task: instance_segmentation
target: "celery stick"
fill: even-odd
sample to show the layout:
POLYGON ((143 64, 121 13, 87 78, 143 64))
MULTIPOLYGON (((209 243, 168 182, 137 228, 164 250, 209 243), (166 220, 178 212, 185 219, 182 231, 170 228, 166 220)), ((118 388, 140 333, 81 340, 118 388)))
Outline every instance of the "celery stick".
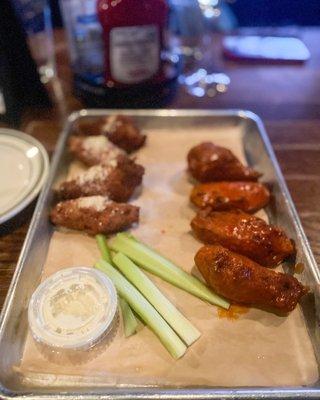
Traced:
POLYGON ((101 260, 94 266, 106 274, 113 282, 120 296, 126 300, 135 312, 139 315, 158 337, 171 355, 176 359, 182 357, 187 348, 185 345, 173 330, 154 308, 131 283, 118 271, 110 264, 104 260, 101 260))
POLYGON ((133 240, 134 240, 138 242, 140 241, 130 232, 122 232, 121 235, 133 240))
POLYGON ((195 277, 187 273, 167 259, 136 239, 132 239, 126 235, 122 234, 118 234, 109 241, 110 248, 124 254, 143 268, 149 272, 158 276, 164 280, 192 294, 201 299, 226 309, 229 309, 229 303, 224 299, 213 292, 203 283, 195 277))
POLYGON ((175 307, 161 292, 147 276, 126 256, 120 253, 118 253, 113 259, 114 263, 123 274, 144 296, 175 331, 185 343, 189 346, 200 337, 200 333, 182 313, 178 311, 175 307))
MULTIPOLYGON (((130 336, 136 332, 136 328, 138 324, 133 312, 128 304, 123 298, 119 300, 123 322, 125 335, 126 337, 130 336)), ((107 244, 105 235, 101 234, 96 234, 96 240, 103 259, 108 262, 112 264, 112 256, 116 254, 114 251, 110 251, 107 244)))
POLYGON ((136 333, 138 324, 137 320, 132 311, 127 301, 122 298, 119 298, 119 302, 121 310, 122 317, 124 329, 125 336, 128 337, 136 333))
POLYGON ((107 245, 106 238, 103 234, 97 234, 95 237, 100 251, 103 259, 106 261, 111 263, 112 262, 109 249, 107 245))
POLYGON ((140 241, 130 233, 124 232, 117 234, 121 239, 130 239, 136 243, 140 244, 145 250, 155 256, 155 257, 158 261, 163 262, 171 266, 170 267, 170 268, 175 270, 178 274, 183 273, 186 275, 187 279, 191 278, 192 283, 201 290, 205 289, 207 292, 209 289, 210 295, 214 294, 219 300, 223 300, 225 302, 223 303, 228 303, 228 309, 230 305, 225 299, 223 299, 217 295, 210 289, 200 280, 196 277, 182 270, 182 269, 160 254, 156 252, 156 251, 146 244, 140 241))

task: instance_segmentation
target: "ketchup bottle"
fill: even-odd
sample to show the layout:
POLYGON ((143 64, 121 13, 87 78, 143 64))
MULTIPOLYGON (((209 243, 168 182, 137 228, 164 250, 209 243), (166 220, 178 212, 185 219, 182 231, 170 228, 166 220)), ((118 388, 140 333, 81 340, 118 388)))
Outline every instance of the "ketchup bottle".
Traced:
POLYGON ((109 87, 127 87, 144 83, 159 83, 163 78, 163 68, 161 60, 161 51, 164 46, 164 28, 167 20, 168 10, 166 0, 98 0, 98 18, 102 26, 105 55, 105 84, 109 87))

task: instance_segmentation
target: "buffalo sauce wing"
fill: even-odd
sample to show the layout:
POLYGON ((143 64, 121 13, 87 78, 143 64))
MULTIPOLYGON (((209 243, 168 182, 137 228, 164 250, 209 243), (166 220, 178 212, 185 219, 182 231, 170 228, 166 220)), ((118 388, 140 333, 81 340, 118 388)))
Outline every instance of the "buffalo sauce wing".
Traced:
POLYGON ((270 199, 270 194, 268 189, 263 184, 255 182, 210 182, 196 185, 191 192, 190 199, 192 203, 201 208, 209 207, 213 210, 217 211, 224 210, 228 210, 233 208, 237 208, 249 213, 253 213, 267 205, 270 199))
POLYGON ((307 293, 307 289, 294 277, 285 273, 277 272, 265 268, 244 256, 235 253, 219 245, 208 245, 202 247, 197 253, 195 257, 195 263, 197 267, 207 283, 214 291, 232 301, 243 304, 256 306, 266 309, 276 310, 283 313, 292 311, 302 296, 307 293))
POLYGON ((191 222, 191 226, 197 238, 206 243, 213 244, 219 244, 231 250, 244 255, 264 266, 268 267, 272 267, 277 265, 289 256, 295 254, 295 249, 294 244, 279 227, 269 225, 262 219, 238 210, 234 210, 217 212, 209 210, 202 210, 195 216, 191 222))
POLYGON ((231 151, 223 147, 218 146, 210 142, 204 142, 192 148, 189 152, 187 157, 188 163, 188 168, 192 176, 200 182, 223 181, 255 181, 262 175, 250 167, 243 165, 231 151))

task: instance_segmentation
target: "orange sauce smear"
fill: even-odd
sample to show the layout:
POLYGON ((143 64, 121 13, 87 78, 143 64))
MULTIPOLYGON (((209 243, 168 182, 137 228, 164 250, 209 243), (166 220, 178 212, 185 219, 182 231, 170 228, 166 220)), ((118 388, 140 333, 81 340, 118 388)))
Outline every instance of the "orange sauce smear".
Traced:
POLYGON ((298 263, 295 265, 294 272, 298 274, 301 274, 304 270, 305 267, 303 263, 299 262, 301 263, 298 263))
POLYGON ((244 314, 248 313, 250 308, 236 304, 231 304, 230 308, 228 310, 220 308, 218 310, 218 317, 222 319, 223 318, 225 318, 229 320, 234 320, 232 321, 239 319, 240 316, 244 314))

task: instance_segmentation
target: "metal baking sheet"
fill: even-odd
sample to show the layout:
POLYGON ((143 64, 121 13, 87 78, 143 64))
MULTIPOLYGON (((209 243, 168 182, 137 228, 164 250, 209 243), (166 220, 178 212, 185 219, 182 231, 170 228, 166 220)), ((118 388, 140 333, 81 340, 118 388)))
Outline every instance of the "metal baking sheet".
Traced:
POLYGON ((2 398, 23 398, 38 399, 51 398, 66 399, 70 398, 93 399, 97 397, 104 399, 145 399, 153 397, 166 399, 173 398, 213 399, 250 398, 320 398, 320 381, 309 387, 242 387, 226 388, 220 387, 192 388, 126 387, 80 386, 72 383, 72 378, 69 382, 57 381, 50 382, 47 387, 35 384, 31 386, 26 383, 13 367, 18 364, 21 358, 27 331, 27 307, 30 297, 40 278, 53 229, 48 219, 48 212, 53 201, 52 184, 63 175, 70 161, 65 144, 74 123, 81 118, 90 118, 119 113, 133 116, 139 126, 146 129, 169 127, 173 129, 191 125, 198 126, 204 123, 213 127, 234 126, 243 131, 243 146, 249 164, 264 172, 264 181, 272 186, 274 196, 271 206, 266 209, 271 221, 282 226, 297 243, 297 260, 306 266, 300 279, 311 287, 313 293, 305 298, 301 306, 316 356, 319 362, 319 340, 318 315, 320 274, 294 207, 261 120, 251 112, 235 110, 218 111, 176 110, 135 111, 125 110, 82 110, 71 115, 60 138, 52 163, 50 175, 39 199, 15 272, 1 316, 0 327, 0 394, 2 398))

